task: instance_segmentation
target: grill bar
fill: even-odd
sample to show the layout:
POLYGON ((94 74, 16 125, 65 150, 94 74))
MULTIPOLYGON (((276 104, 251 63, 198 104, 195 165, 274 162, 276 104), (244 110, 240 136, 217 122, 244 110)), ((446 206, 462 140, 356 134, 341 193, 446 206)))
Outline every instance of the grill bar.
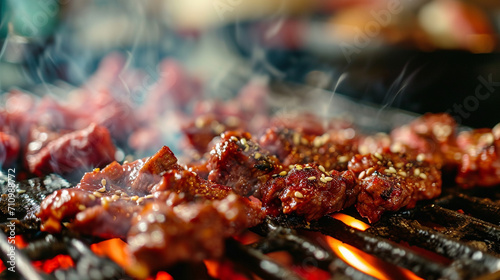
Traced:
MULTIPOLYGON (((376 279, 358 270, 354 269, 348 264, 339 258, 335 257, 332 253, 319 246, 307 239, 298 235, 293 229, 272 226, 266 238, 258 242, 251 245, 251 247, 257 249, 263 253, 267 253, 279 251, 289 251, 295 256, 301 256, 303 260, 307 259, 312 260, 311 263, 314 262, 317 267, 327 271, 329 270, 338 279, 367 280, 376 279)), ((322 240, 317 240, 319 244, 322 240)))
POLYGON ((456 194, 448 196, 436 202, 439 206, 455 210, 461 209, 475 217, 492 223, 500 226, 500 205, 487 198, 483 198, 473 197, 460 193, 456 193, 456 194))
POLYGON ((386 261, 390 263, 410 270, 417 275, 429 279, 436 279, 444 277, 448 279, 461 279, 460 275, 455 271, 443 265, 436 263, 413 251, 398 244, 366 232, 361 231, 350 227, 339 221, 331 217, 326 216, 314 222, 311 222, 309 229, 331 236, 341 241, 386 261))
POLYGON ((446 232, 450 236, 461 239, 471 239, 486 242, 489 248, 496 253, 500 253, 500 227, 482 220, 448 209, 447 209, 435 204, 431 204, 415 211, 415 218, 422 220, 430 221, 452 229, 446 232))
POLYGON ((304 279, 289 269, 279 264, 259 251, 248 246, 245 246, 235 240, 229 239, 226 242, 226 256, 233 261, 238 261, 242 263, 246 263, 249 267, 253 268, 253 272, 264 279, 277 280, 283 279, 302 280, 304 279))
POLYGON ((369 228, 367 232, 390 239, 397 242, 404 241, 444 256, 456 261, 451 265, 458 268, 463 278, 475 277, 487 273, 491 273, 500 269, 500 260, 494 256, 446 236, 427 227, 423 226, 417 221, 412 221, 399 217, 392 217, 374 227, 369 228))

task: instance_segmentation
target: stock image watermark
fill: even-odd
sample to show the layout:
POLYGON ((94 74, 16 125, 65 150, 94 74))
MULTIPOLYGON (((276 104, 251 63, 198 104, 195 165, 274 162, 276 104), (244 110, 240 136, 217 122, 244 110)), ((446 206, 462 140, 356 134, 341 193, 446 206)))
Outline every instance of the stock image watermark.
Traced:
POLYGON ((487 78, 480 76, 477 77, 478 82, 479 82, 475 89, 474 95, 470 95, 464 98, 461 103, 455 103, 445 112, 449 114, 454 117, 457 123, 460 124, 466 119, 470 117, 472 113, 478 110, 480 106, 481 101, 485 101, 495 92, 496 88, 500 86, 500 82, 493 81, 492 74, 489 74, 487 78))
POLYGON ((393 19, 393 17, 405 10, 401 0, 388 0, 385 9, 377 10, 370 10, 371 19, 364 24, 363 28, 355 27, 352 43, 342 42, 339 45, 348 63, 352 61, 352 56, 360 53, 362 49, 366 47, 371 43, 373 39, 379 35, 383 28, 389 26, 393 19))
POLYGON ((225 19, 224 15, 228 12, 230 12, 234 11, 236 7, 240 5, 243 1, 244 0, 214 0, 212 3, 214 9, 217 13, 218 16, 220 20, 224 20, 225 19))
POLYGON ((7 227, 8 228, 7 237, 8 244, 10 244, 7 255, 9 260, 6 262, 7 270, 11 272, 15 272, 16 266, 16 225, 14 221, 18 219, 15 216, 15 212, 16 194, 17 196, 15 181, 15 169, 11 168, 8 171, 8 183, 7 187, 8 203, 8 212, 9 218, 7 218, 8 222, 7 227))
POLYGON ((16 17, 14 21, 15 28, 21 35, 30 37, 40 35, 44 33, 46 28, 54 26, 58 19, 62 6, 68 5, 71 0, 40 0, 33 3, 29 2, 18 1, 13 3, 11 8, 15 11, 15 15, 16 17))

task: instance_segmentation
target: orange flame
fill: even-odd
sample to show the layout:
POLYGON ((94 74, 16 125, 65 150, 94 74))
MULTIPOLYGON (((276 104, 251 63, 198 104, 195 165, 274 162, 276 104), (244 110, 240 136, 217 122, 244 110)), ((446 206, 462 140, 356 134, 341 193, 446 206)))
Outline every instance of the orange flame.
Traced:
MULTIPOLYGON (((122 240, 118 238, 114 238, 97 243, 91 245, 91 250, 98 255, 106 256, 112 260, 126 270, 131 266, 132 262, 130 253, 128 249, 128 244, 122 240)), ((158 272, 155 276, 149 277, 145 280, 173 280, 172 276, 166 272, 158 272)))
MULTIPOLYGON (((347 263, 359 270, 375 278, 384 280, 389 279, 421 280, 422 279, 410 271, 387 263, 380 260, 358 249, 331 237, 326 236, 326 238, 329 245, 332 249, 334 253, 347 263)), ((369 225, 348 215, 340 213, 336 213, 332 215, 332 217, 341 221, 347 225, 357 229, 363 231, 369 228, 369 225)))
POLYGON ((331 215, 332 217, 341 221, 345 224, 351 227, 364 231, 370 227, 369 225, 348 215, 340 213, 335 213, 331 215))

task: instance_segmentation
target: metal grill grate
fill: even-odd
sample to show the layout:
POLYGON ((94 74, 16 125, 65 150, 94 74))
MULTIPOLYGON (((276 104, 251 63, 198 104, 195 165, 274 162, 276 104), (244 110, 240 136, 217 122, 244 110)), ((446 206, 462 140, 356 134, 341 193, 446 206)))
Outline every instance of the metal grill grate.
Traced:
MULTIPOLYGON (((330 236, 393 265, 407 269, 424 279, 495 279, 500 276, 500 206, 496 201, 496 192, 490 190, 466 191, 447 190, 446 194, 434 201, 420 204, 414 209, 384 215, 383 219, 364 231, 353 228, 334 218, 327 216, 315 221, 308 223, 297 217, 268 218, 265 222, 251 230, 263 236, 261 240, 254 244, 244 245, 232 239, 226 241, 226 259, 236 264, 243 273, 249 275, 254 274, 264 279, 303 279, 290 268, 282 265, 266 255, 271 252, 284 251, 290 252, 296 262, 307 261, 318 268, 331 273, 334 279, 374 279, 346 263, 321 242, 312 241, 303 234, 311 231, 330 236), (424 252, 440 255, 446 262, 437 261, 424 252)), ((68 232, 58 235, 42 234, 34 225, 33 217, 28 214, 46 194, 54 190, 43 184, 44 180, 36 179, 23 183, 18 183, 17 190, 26 190, 20 195, 25 203, 26 210, 17 225, 28 243, 27 247, 16 250, 16 274, 5 270, 0 275, 0 279, 131 279, 120 266, 109 259, 94 254, 89 246, 96 241, 68 232), (50 274, 42 273, 33 266, 33 261, 50 259, 60 254, 68 255, 74 261, 74 266, 68 269, 59 269, 50 274), (30 193, 29 187, 37 190, 30 193)), ((168 271, 176 279, 209 278, 205 269, 188 264, 182 264, 168 271), (192 271, 198 271, 195 276, 192 271)), ((0 258, 6 263, 10 245, 5 234, 0 233, 0 258)), ((345 213, 360 219, 352 208, 345 211, 345 213)), ((0 226, 7 233, 6 222, 0 226)), ((60 180, 54 177, 44 183, 60 180)))

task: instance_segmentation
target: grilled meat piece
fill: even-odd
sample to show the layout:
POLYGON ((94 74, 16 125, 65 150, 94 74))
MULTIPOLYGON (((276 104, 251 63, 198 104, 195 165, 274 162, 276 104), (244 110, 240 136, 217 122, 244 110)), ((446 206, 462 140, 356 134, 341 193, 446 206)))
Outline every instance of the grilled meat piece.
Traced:
POLYGON ((381 153, 379 154, 385 153, 391 151, 392 142, 391 138, 388 134, 384 133, 377 133, 373 135, 362 136, 358 141, 358 153, 362 155, 373 153, 381 153))
POLYGON ((238 194, 244 196, 251 195, 274 174, 279 172, 282 168, 275 156, 271 155, 254 141, 249 133, 227 132, 221 135, 221 139, 210 152, 207 166, 210 171, 208 178, 212 182, 230 187, 238 194))
POLYGON ((393 144, 391 151, 396 152, 407 152, 401 144, 405 145, 425 156, 427 161, 431 161, 441 167, 452 169, 456 168, 461 157, 461 151, 458 149, 456 141, 456 122, 450 115, 445 113, 437 114, 432 114, 428 113, 407 125, 394 129, 391 133, 393 144))
POLYGON ((115 194, 113 196, 108 193, 104 194, 97 192, 92 193, 86 190, 73 188, 57 191, 48 197, 42 202, 38 216, 42 221, 41 230, 54 233, 58 232, 62 229, 61 222, 71 222, 66 226, 82 233, 107 238, 119 237, 124 238, 129 229, 132 216, 140 210, 140 206, 135 201, 131 201, 130 197, 125 197, 115 194))
POLYGON ((62 135, 58 138, 46 144, 46 146, 34 153, 31 153, 26 156, 27 164, 31 172, 39 176, 54 172, 60 174, 65 174, 86 168, 102 166, 114 160, 115 151, 115 147, 112 142, 111 138, 107 129, 101 126, 90 124, 87 128, 62 135))
POLYGON ((277 156, 284 166, 299 164, 316 163, 323 166, 329 170, 333 169, 341 171, 347 169, 347 164, 351 157, 357 153, 357 144, 354 140, 355 134, 354 130, 350 129, 328 132, 320 136, 311 134, 305 134, 286 128, 273 127, 268 129, 265 133, 259 140, 261 146, 277 156))
POLYGON ((170 193, 177 193, 184 201, 191 201, 199 197, 210 200, 215 199, 221 199, 233 193, 231 188, 219 185, 206 181, 190 171, 185 170, 177 164, 177 160, 169 148, 164 147, 152 157, 121 165, 115 161, 101 170, 97 169, 84 175, 81 181, 75 188, 66 190, 56 191, 42 202, 40 211, 38 215, 42 221, 42 230, 52 232, 59 232, 61 228, 61 222, 69 221, 68 227, 80 232, 105 238, 116 237, 125 238, 130 227, 132 219, 141 211, 146 202, 153 200, 158 200, 171 206, 182 201, 173 202, 170 193))
POLYGON ((470 188, 476 186, 492 186, 500 184, 500 135, 496 134, 490 129, 478 129, 468 132, 463 132, 458 135, 457 142, 463 153, 459 167, 459 171, 456 180, 457 184, 465 188, 470 188))
POLYGON ((84 175, 79 184, 73 189, 57 191, 48 197, 42 202, 39 216, 42 220, 42 230, 53 232, 61 231, 61 221, 71 221, 70 226, 84 233, 105 237, 125 237, 130 227, 130 222, 133 215, 138 213, 142 207, 144 201, 154 197, 150 193, 153 186, 161 180, 161 173, 173 168, 180 168, 177 164, 177 160, 168 147, 164 147, 150 158, 139 160, 121 165, 115 161, 101 170, 97 169, 84 175), (112 226, 117 223, 121 226, 112 226))
POLYGON ((139 215, 134 219, 132 227, 127 238, 131 250, 142 271, 147 270, 148 274, 165 268, 178 262, 198 262, 208 258, 221 258, 224 251, 224 239, 239 233, 245 229, 256 225, 262 221, 264 216, 260 208, 260 204, 243 197, 232 194, 223 199, 207 202, 201 202, 185 203, 172 207, 162 202, 157 201, 147 204, 139 215))
POLYGON ((328 132, 338 131, 350 134, 354 131, 352 123, 343 119, 331 119, 319 117, 313 113, 303 112, 298 113, 287 113, 274 116, 271 121, 269 127, 286 128, 302 134, 309 135, 320 136, 328 132))
POLYGON ((245 85, 235 98, 222 102, 223 101, 204 100, 197 103, 194 107, 194 111, 189 122, 183 125, 182 129, 191 147, 200 153, 204 153, 209 150, 211 141, 225 131, 239 130, 253 133, 260 132, 268 123, 269 109, 267 105, 267 88, 260 80, 254 80, 245 85))
POLYGON ((361 216, 368 218, 370 222, 375 222, 379 220, 382 214, 386 211, 396 211, 402 208, 413 208, 418 200, 429 199, 439 196, 441 192, 441 171, 434 165, 425 161, 421 161, 403 154, 390 153, 380 154, 376 153, 367 155, 357 155, 350 160, 349 165, 349 170, 355 173, 358 179, 358 183, 360 186, 360 192, 357 198, 356 207, 361 216))
POLYGON ((187 196, 189 200, 193 200, 196 197, 202 197, 209 200, 217 199, 221 199, 226 197, 233 192, 231 188, 223 185, 216 184, 201 178, 194 172, 182 169, 173 169, 167 171, 163 174, 160 182, 153 186, 152 191, 153 193, 161 191, 172 191, 176 193, 183 193, 187 196))
POLYGON ((188 141, 194 149, 200 153, 205 153, 209 147, 209 143, 217 136, 218 136, 225 131, 230 130, 245 129, 244 122, 240 118, 234 117, 228 117, 224 116, 219 118, 213 114, 205 114, 198 117, 183 127, 183 131, 186 136, 188 141))
POLYGON ((360 188, 356 183, 354 174, 350 171, 345 171, 341 172, 334 170, 327 172, 324 167, 316 164, 307 164, 305 165, 295 165, 289 172, 283 171, 276 175, 260 188, 258 197, 260 197, 267 214, 275 216, 282 214, 295 214, 303 217, 307 220, 314 220, 332 212, 339 211, 355 203, 360 188))

